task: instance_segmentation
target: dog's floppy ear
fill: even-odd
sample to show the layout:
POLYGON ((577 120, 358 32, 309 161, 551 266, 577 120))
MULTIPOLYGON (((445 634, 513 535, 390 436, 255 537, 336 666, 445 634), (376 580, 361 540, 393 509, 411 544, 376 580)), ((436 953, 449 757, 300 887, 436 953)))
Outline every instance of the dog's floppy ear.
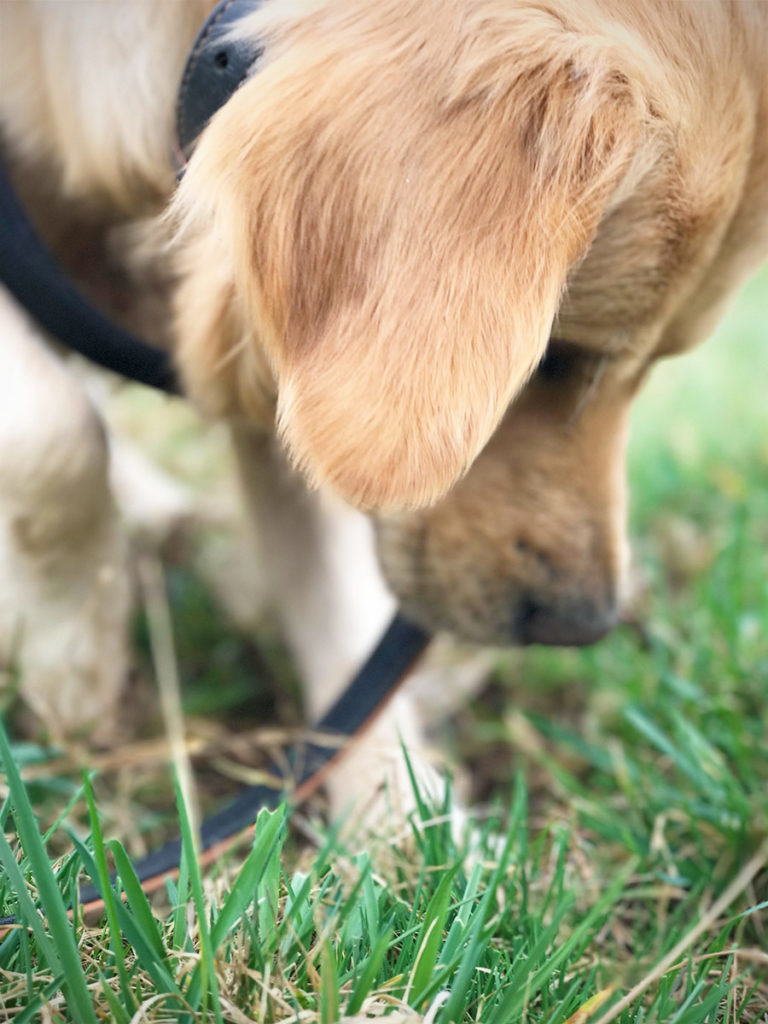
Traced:
POLYGON ((582 256, 637 147, 642 105, 608 51, 542 13, 525 15, 503 3, 495 20, 456 16, 463 4, 347 1, 281 25, 267 44, 267 65, 239 90, 206 129, 182 187, 178 207, 196 239, 180 296, 181 363, 195 392, 218 387, 221 406, 244 412, 263 401, 254 346, 264 351, 276 380, 279 429, 295 462, 312 482, 327 482, 355 505, 385 510, 426 505, 441 497, 471 464, 541 357, 569 268, 582 256), (207 330, 198 295, 210 286, 210 275, 221 283, 215 305, 224 310, 228 288, 244 314, 237 332, 207 330), (217 365, 227 367, 212 385, 217 365))

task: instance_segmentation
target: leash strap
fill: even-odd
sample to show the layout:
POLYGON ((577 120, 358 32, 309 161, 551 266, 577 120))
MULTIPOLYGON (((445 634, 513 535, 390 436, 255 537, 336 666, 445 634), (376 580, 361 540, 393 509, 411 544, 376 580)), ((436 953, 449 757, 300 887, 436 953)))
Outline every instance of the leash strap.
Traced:
MULTIPOLYGON (((124 331, 90 305, 61 270, 31 224, 0 163, 0 281, 44 329, 74 351, 112 371, 149 386, 177 394, 180 388, 169 354, 124 331)), ((225 808, 202 824, 200 840, 203 863, 209 862, 240 833, 253 823, 261 807, 273 807, 289 793, 295 803, 305 799, 321 785, 329 766, 343 754, 343 742, 359 735, 421 654, 431 638, 422 630, 396 614, 375 649, 339 700, 317 724, 314 736, 326 735, 327 743, 318 738, 295 749, 290 758, 292 777, 283 791, 265 786, 250 786, 225 808)), ((175 158, 181 172, 202 130, 214 114, 254 70, 263 51, 255 43, 237 38, 232 30, 236 22, 259 8, 263 0, 224 0, 216 6, 199 33, 185 67, 177 101, 177 136, 175 158)), ((136 873, 146 891, 152 891, 178 870, 182 842, 177 838, 134 864, 136 873)), ((79 891, 80 904, 87 909, 97 909, 102 894, 96 885, 86 885, 79 891)), ((13 925, 14 916, 0 918, 0 927, 13 925)))
POLYGON ((170 393, 178 393, 179 387, 169 353, 146 343, 113 323, 86 300, 62 271, 38 235, 17 197, 0 162, 0 280, 15 298, 45 330, 71 349, 103 367, 133 380, 170 393))
MULTIPOLYGON (((396 614, 370 656, 338 700, 316 725, 312 734, 318 738, 294 749, 289 756, 294 778, 286 781, 285 791, 260 784, 248 787, 228 805, 203 823, 200 832, 201 861, 205 864, 212 863, 235 838, 254 823, 260 809, 275 806, 288 795, 295 804, 307 798, 321 785, 330 766, 348 747, 347 741, 359 735, 375 716, 426 648, 430 638, 424 631, 396 614), (327 737, 327 742, 319 740, 321 735, 327 737)), ((153 892, 177 872, 181 855, 181 839, 175 838, 133 865, 145 892, 153 892)), ((100 906, 103 894, 98 886, 88 884, 79 890, 80 906, 87 911, 96 911, 100 906)), ((12 925, 16 919, 12 916, 0 919, 0 927, 12 925)))

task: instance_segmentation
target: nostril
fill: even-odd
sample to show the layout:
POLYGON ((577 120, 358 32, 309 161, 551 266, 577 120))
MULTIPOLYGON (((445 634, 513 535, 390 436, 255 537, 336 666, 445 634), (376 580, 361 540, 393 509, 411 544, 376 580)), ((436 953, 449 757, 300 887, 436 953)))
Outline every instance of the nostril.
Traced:
POLYGON ((539 547, 523 538, 519 537, 514 542, 515 551, 521 558, 526 574, 536 573, 539 579, 554 580, 558 575, 555 563, 546 550, 539 547))
POLYGON ((516 631, 524 633, 528 624, 543 610, 542 605, 525 594, 518 602, 515 609, 513 617, 514 625, 516 631))
POLYGON ((514 642, 522 644, 541 644, 551 646, 585 646, 596 642, 608 633, 618 622, 618 609, 613 602, 600 606, 587 599, 546 603, 526 593, 517 600, 514 613, 512 634, 514 642))

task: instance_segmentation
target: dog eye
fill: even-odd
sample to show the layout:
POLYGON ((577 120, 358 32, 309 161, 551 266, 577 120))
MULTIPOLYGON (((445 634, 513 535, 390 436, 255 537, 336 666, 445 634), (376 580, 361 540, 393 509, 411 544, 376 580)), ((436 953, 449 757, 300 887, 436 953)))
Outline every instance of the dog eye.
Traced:
POLYGON ((572 344, 554 339, 550 343, 536 371, 536 376, 541 380, 549 382, 559 382, 571 379, 583 369, 584 361, 584 353, 572 344))

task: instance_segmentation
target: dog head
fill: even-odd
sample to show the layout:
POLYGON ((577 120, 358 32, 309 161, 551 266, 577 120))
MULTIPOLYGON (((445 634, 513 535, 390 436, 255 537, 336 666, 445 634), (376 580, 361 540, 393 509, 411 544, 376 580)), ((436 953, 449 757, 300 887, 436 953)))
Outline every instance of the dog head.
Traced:
POLYGON ((179 359, 190 391, 211 413, 264 421, 273 414, 293 460, 312 484, 326 484, 376 517, 382 566, 406 611, 419 621, 482 641, 576 643, 595 640, 616 621, 625 556, 624 446, 629 404, 654 359, 696 341, 718 294, 701 299, 701 283, 715 263, 742 190, 751 130, 749 97, 727 49, 724 13, 698 25, 685 5, 653 4, 655 22, 634 3, 460 0, 308 0, 264 9, 247 28, 265 41, 264 68, 239 89, 204 132, 176 202, 185 259, 178 296, 179 359))

